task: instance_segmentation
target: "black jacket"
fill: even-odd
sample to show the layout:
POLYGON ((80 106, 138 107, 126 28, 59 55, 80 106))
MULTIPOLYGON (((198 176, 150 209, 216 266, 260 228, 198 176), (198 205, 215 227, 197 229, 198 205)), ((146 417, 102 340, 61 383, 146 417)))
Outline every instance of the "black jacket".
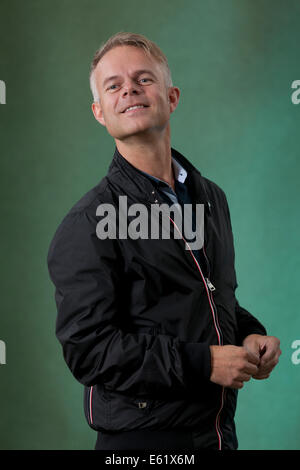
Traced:
MULTIPOLYGON (((210 345, 240 345, 247 335, 252 333, 267 334, 264 328, 250 313, 240 306, 235 296, 236 283, 233 237, 228 205, 224 192, 214 183, 201 175, 197 169, 177 151, 172 148, 172 154, 188 172, 186 183, 195 203, 205 204, 205 233, 204 248, 201 252, 203 262, 201 267, 191 250, 187 250, 183 239, 121 239, 100 240, 95 232, 99 217, 95 214, 100 204, 109 203, 118 208, 119 196, 127 196, 128 206, 136 201, 147 206, 161 201, 155 183, 130 164, 116 149, 108 174, 71 209, 58 228, 51 243, 48 255, 48 265, 51 278, 56 287, 55 297, 58 311, 56 333, 62 346, 65 360, 76 379, 84 385, 84 407, 87 420, 92 428, 99 431, 111 431, 185 429, 195 433, 198 448, 237 448, 234 421, 237 391, 211 383, 210 345)), ((171 234, 175 228, 171 220, 171 234)))

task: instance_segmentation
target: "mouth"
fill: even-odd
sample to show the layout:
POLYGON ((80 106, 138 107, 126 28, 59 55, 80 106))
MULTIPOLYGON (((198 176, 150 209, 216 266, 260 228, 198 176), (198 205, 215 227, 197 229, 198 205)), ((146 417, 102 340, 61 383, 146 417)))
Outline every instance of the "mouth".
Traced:
POLYGON ((150 107, 148 105, 138 104, 137 105, 133 105, 128 107, 123 111, 121 112, 123 113, 127 113, 136 112, 138 110, 150 107))

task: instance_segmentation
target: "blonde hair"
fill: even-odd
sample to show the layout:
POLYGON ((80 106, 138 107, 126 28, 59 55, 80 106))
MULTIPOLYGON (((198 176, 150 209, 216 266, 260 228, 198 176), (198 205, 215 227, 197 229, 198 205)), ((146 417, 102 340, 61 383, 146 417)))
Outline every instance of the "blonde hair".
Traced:
POLYGON ((95 102, 99 102, 99 96, 95 79, 94 71, 102 57, 110 50, 118 46, 128 45, 143 49, 146 54, 150 55, 158 61, 162 66, 165 74, 166 84, 167 88, 173 86, 172 81, 171 74, 166 56, 156 44, 142 35, 128 32, 118 32, 107 40, 96 52, 91 64, 90 75, 90 86, 93 96, 95 102))

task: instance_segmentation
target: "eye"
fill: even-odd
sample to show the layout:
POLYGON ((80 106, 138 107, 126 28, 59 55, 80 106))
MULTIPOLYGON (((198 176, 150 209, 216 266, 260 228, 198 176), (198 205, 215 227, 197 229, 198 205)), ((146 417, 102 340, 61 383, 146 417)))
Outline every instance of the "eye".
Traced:
POLYGON ((140 81, 141 83, 145 83, 146 84, 152 81, 151 80, 151 79, 147 77, 143 77, 145 78, 141 78, 140 81))
POLYGON ((114 91, 118 86, 119 85, 114 84, 110 85, 107 89, 109 91, 114 91))

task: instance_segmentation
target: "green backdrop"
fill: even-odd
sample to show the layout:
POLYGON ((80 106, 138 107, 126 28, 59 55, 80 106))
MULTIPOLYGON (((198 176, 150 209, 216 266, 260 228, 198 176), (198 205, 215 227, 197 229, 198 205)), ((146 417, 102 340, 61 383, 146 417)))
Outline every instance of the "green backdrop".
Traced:
POLYGON ((299 137, 300 105, 293 104, 291 84, 300 77, 299 46, 300 1, 251 0, 154 0, 150 2, 89 0, 0 0, 0 77, 2 81, 0 103, 1 201, 1 298, 0 338, 6 345, 6 364, 0 365, 0 449, 93 449, 96 436, 85 421, 82 403, 82 386, 76 382, 65 364, 55 333, 56 308, 54 298, 54 287, 49 279, 46 260, 49 244, 58 225, 70 207, 105 175, 114 150, 114 142, 92 115, 88 75, 92 56, 101 43, 117 31, 131 31, 144 34, 157 43, 168 56, 174 82, 182 91, 180 103, 172 118, 172 145, 188 157, 201 172, 225 190, 230 207, 235 240, 238 301, 265 324, 270 334, 280 337, 283 351, 279 364, 269 379, 264 381, 250 381, 240 392, 236 419, 240 449, 300 449, 299 374, 300 370, 299 267, 300 234, 299 219, 299 137))

